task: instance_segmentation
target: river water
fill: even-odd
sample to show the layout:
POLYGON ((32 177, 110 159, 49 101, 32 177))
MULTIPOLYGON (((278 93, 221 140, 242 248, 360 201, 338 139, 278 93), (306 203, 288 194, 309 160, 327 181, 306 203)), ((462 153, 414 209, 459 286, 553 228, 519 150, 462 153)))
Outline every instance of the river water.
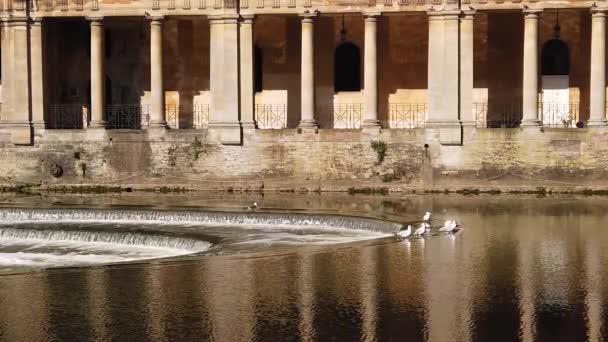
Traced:
POLYGON ((435 220, 458 219, 464 228, 455 235, 434 235, 427 238, 403 241, 381 236, 336 240, 329 244, 307 243, 290 246, 244 249, 224 255, 181 256, 115 265, 42 269, 0 275, 0 341, 451 341, 602 341, 608 339, 608 209, 608 198, 497 196, 416 195, 392 197, 373 196, 274 194, 265 196, 212 193, 203 195, 159 196, 149 195, 109 196, 3 197, 3 206, 34 207, 143 207, 238 210, 254 200, 261 204, 259 210, 319 213, 348 214, 393 220, 405 223, 418 221, 425 211, 431 211, 435 220))

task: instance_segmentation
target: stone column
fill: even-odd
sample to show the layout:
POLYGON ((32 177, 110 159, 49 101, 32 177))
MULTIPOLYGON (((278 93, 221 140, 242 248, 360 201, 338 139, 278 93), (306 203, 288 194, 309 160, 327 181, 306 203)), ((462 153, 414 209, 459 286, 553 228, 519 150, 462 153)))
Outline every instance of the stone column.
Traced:
POLYGON ((307 13, 302 15, 301 61, 301 120, 299 126, 301 128, 317 128, 318 124, 314 116, 315 107, 314 94, 315 90, 314 83, 314 19, 316 15, 307 13))
POLYGON ((606 126, 606 34, 606 8, 592 8, 591 49, 590 82, 590 117, 588 122, 588 126, 606 126))
POLYGON ((240 22, 240 59, 241 77, 240 81, 241 91, 241 124, 244 129, 251 129, 255 128, 254 113, 254 69, 253 40, 253 15, 243 15, 240 22))
POLYGON ((364 118, 362 123, 362 127, 367 128, 380 128, 380 123, 378 116, 378 99, 377 64, 377 20, 380 13, 365 14, 364 68, 364 118))
POLYGON ((538 21, 541 10, 524 10, 524 19, 525 25, 524 29, 523 62, 523 94, 522 98, 523 104, 522 111, 523 115, 522 119, 521 126, 536 126, 540 124, 538 105, 538 79, 539 75, 538 68, 538 21))
POLYGON ((237 145, 241 143, 241 126, 239 120, 239 61, 238 28, 238 15, 234 14, 210 16, 210 41, 212 48, 210 52, 210 68, 211 108, 209 130, 223 144, 237 145))
POLYGON ((7 63, 9 71, 8 95, 9 111, 2 113, 2 117, 0 123, 0 127, 8 130, 11 135, 11 142, 15 144, 30 144, 33 142, 32 137, 30 97, 28 57, 28 28, 27 19, 22 17, 17 18, 13 17, 7 22, 10 26, 8 40, 10 59, 7 63))
POLYGON ((92 18, 87 18, 90 20, 91 64, 91 120, 88 128, 106 128, 105 113, 105 74, 104 65, 105 51, 103 22, 101 17, 96 17, 92 18))
POLYGON ((152 16, 150 24, 151 39, 150 44, 151 84, 151 106, 149 126, 151 128, 166 128, 167 124, 165 118, 165 96, 163 84, 163 68, 162 45, 162 38, 163 16, 153 17, 152 16))
POLYGON ((473 42, 474 22, 474 17, 475 11, 464 11, 460 26, 460 119, 462 124, 466 126, 475 126, 476 120, 473 110, 473 96, 474 48, 473 42))
POLYGON ((13 31, 9 21, 5 19, 2 22, 1 45, 1 59, 2 67, 1 65, 2 81, 2 103, 0 119, 5 120, 12 117, 13 108, 12 93, 13 88, 12 81, 12 76, 13 48, 13 31))
POLYGON ((427 122, 431 125, 435 122, 439 122, 443 121, 443 96, 444 76, 443 71, 444 63, 444 21, 441 12, 432 11, 428 12, 429 26, 428 49, 428 91, 427 95, 428 109, 428 113, 427 122))
POLYGON ((443 88, 442 97, 443 101, 442 116, 439 120, 434 122, 438 126, 449 126, 451 127, 460 125, 459 110, 459 46, 458 42, 459 38, 459 21, 460 11, 444 11, 443 17, 444 23, 444 36, 443 61, 444 65, 441 80, 443 83, 443 88))
POLYGON ((45 103, 44 100, 43 53, 42 48, 42 26, 43 22, 41 17, 37 17, 33 19, 30 31, 31 77, 32 105, 32 123, 35 130, 45 129, 44 114, 45 103))

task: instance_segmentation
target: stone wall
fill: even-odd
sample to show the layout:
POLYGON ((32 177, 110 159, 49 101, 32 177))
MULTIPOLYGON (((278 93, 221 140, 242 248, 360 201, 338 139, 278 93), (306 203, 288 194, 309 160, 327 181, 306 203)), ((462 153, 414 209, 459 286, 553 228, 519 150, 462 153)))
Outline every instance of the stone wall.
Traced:
POLYGON ((257 130, 246 135, 242 146, 224 146, 204 131, 88 131, 77 130, 47 131, 34 146, 13 146, 7 143, 0 143, 0 183, 12 185, 31 184, 46 186, 67 185, 120 185, 138 188, 169 187, 185 187, 195 189, 287 190, 300 189, 326 191, 371 188, 399 191, 418 189, 534 189, 540 186, 553 189, 597 189, 608 186, 608 131, 584 129, 473 129, 465 131, 464 146, 443 146, 437 143, 437 131, 429 129, 383 130, 379 133, 348 130, 299 131, 295 130, 257 130), (386 146, 385 159, 379 163, 379 153, 371 145, 371 141, 382 141, 386 146))

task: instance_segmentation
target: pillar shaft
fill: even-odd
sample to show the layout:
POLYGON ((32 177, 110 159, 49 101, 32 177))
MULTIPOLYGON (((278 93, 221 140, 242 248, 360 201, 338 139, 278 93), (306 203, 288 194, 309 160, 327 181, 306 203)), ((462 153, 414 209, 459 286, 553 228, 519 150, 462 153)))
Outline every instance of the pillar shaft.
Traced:
POLYGON ((364 114, 363 127, 380 127, 380 122, 378 118, 378 93, 377 70, 377 24, 378 14, 374 14, 372 15, 367 15, 365 19, 364 64, 364 114))
POLYGON ((314 128, 318 127, 317 121, 315 120, 314 113, 315 104, 314 87, 314 15, 303 15, 302 21, 301 58, 301 119, 299 127, 304 128, 314 128))
POLYGON ((91 128, 103 128, 106 126, 105 115, 105 79, 104 60, 105 56, 104 41, 104 30, 102 20, 101 18, 92 18, 90 23, 91 45, 91 121, 88 127, 91 128))
POLYGON ((429 12, 429 26, 428 49, 428 93, 427 97, 428 105, 428 116, 427 120, 429 124, 443 121, 443 103, 442 99, 443 93, 443 85, 444 77, 443 73, 444 61, 444 23, 443 16, 439 13, 433 12, 429 12))
POLYGON ((233 15, 210 16, 210 41, 212 48, 210 52, 210 59, 211 113, 209 125, 210 130, 219 133, 213 135, 218 137, 222 144, 238 144, 242 142, 239 118, 240 101, 239 94, 239 62, 238 25, 238 16, 233 15))
POLYGON ((461 19, 460 30, 460 47, 461 45, 460 57, 460 119, 463 125, 467 125, 474 126, 476 121, 473 109, 473 96, 474 48, 473 42, 474 22, 474 11, 466 11, 463 18, 461 19))
POLYGON ((524 10, 524 25, 523 70, 523 90, 522 99, 523 105, 522 112, 523 114, 521 126, 533 126, 540 125, 538 106, 538 23, 540 10, 524 10))
POLYGON ((606 14, 604 10, 600 10, 592 9, 591 57, 590 74, 590 116, 588 126, 606 126, 606 61, 606 14))
POLYGON ((31 80, 32 102, 32 123, 35 129, 42 129, 45 127, 44 118, 44 82, 43 71, 42 30, 42 18, 35 18, 32 24, 30 32, 31 56, 31 80))
POLYGON ((453 126, 459 124, 459 52, 460 54, 458 41, 459 37, 459 18, 460 12, 454 11, 446 11, 444 15, 444 65, 442 79, 444 86, 442 97, 443 101, 443 114, 442 121, 437 124, 453 126))
POLYGON ((244 128, 255 128, 254 113, 254 76, 253 35, 253 16, 243 16, 243 17, 240 23, 240 57, 241 77, 240 81, 241 89, 241 123, 244 128))
POLYGON ((156 17, 151 20, 150 26, 151 38, 151 43, 150 50, 151 54, 150 58, 151 68, 151 97, 150 128, 166 128, 165 111, 165 98, 163 82, 163 70, 162 47, 162 28, 163 26, 162 17, 156 17))
POLYGON ((0 118, 4 121, 9 120, 13 115, 13 102, 12 93, 13 89, 12 80, 12 74, 13 48, 13 28, 9 21, 2 21, 1 47, 2 79, 2 111, 0 118))

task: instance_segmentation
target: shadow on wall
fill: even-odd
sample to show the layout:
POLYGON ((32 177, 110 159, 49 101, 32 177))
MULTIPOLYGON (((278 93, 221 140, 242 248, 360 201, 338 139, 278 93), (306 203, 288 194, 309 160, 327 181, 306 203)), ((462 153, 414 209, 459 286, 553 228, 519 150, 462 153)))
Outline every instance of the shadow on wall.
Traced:
POLYGON ((379 111, 380 119, 385 127, 406 128, 415 128, 410 125, 419 122, 420 113, 424 113, 427 100, 428 30, 428 20, 426 15, 422 14, 414 15, 390 16, 382 16, 378 23, 378 74, 379 96, 379 111), (404 120, 410 122, 405 124, 404 120))
POLYGON ((256 120, 260 121, 262 125, 266 123, 271 128, 281 123, 290 128, 295 128, 300 122, 300 107, 301 27, 300 18, 292 16, 262 16, 256 19, 254 34, 254 43, 257 48, 256 57, 261 60, 262 80, 256 80, 256 92, 255 96, 256 114, 256 120))

